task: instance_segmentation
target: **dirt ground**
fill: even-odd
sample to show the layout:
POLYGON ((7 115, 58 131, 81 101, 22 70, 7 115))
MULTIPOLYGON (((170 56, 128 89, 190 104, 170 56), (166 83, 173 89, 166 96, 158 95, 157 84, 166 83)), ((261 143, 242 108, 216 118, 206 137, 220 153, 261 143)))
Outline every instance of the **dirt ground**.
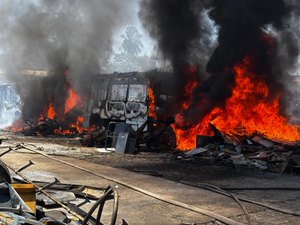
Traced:
MULTIPOLYGON (((102 151, 105 149, 93 147, 82 147, 76 138, 69 139, 67 138, 43 138, 25 137, 21 135, 16 135, 9 133, 2 134, 12 140, 18 142, 26 142, 35 143, 39 146, 42 146, 46 152, 50 154, 66 156, 85 160, 91 162, 116 168, 120 168, 139 173, 162 177, 171 180, 179 182, 184 180, 186 181, 205 182, 223 186, 245 186, 244 179, 258 179, 260 184, 264 182, 272 184, 272 181, 285 180, 281 185, 286 185, 291 184, 296 185, 299 183, 290 183, 287 181, 295 179, 300 181, 299 176, 291 174, 282 174, 265 172, 256 168, 250 168, 246 166, 237 168, 233 164, 226 162, 221 162, 209 160, 198 160, 200 159, 181 160, 178 156, 180 152, 140 151, 134 154, 116 154, 112 152, 102 151)), ((254 187, 256 183, 251 183, 254 187)))
MULTIPOLYGON (((198 160, 200 159, 184 161, 177 158, 178 153, 170 152, 139 152, 133 155, 125 155, 107 152, 102 149, 81 147, 76 139, 55 138, 35 138, 19 136, 3 132, 2 136, 7 138, 12 142, 18 143, 20 142, 31 143, 38 147, 42 147, 44 152, 54 157, 59 157, 63 156, 67 158, 83 160, 90 163, 117 169, 117 171, 127 171, 138 176, 146 176, 155 183, 157 178, 161 182, 171 182, 173 185, 185 183, 192 184, 205 183, 224 188, 232 188, 231 192, 238 196, 273 205, 280 208, 300 213, 300 177, 292 174, 280 174, 264 172, 254 168, 236 168, 229 163, 198 160), (288 189, 291 188, 294 190, 281 190, 284 188, 288 189), (241 190, 246 188, 248 190, 241 190)), ((300 217, 288 215, 251 204, 245 204, 250 210, 251 219, 255 222, 251 224, 299 224, 300 217)), ((226 211, 228 202, 233 201, 230 199, 224 199, 220 200, 216 199, 209 203, 220 206, 224 205, 223 209, 226 211)), ((185 224, 173 218, 170 222, 156 223, 157 224, 185 224)), ((194 221, 189 220, 190 224, 194 223, 201 224, 208 224, 203 220, 199 219, 194 221)), ((201 196, 188 196, 191 198, 198 198, 201 196)), ((185 186, 188 193, 190 186, 185 186)), ((208 191, 206 198, 211 196, 208 191)), ((212 194, 211 199, 215 198, 212 194)), ((144 222, 140 224, 148 224, 144 222)))

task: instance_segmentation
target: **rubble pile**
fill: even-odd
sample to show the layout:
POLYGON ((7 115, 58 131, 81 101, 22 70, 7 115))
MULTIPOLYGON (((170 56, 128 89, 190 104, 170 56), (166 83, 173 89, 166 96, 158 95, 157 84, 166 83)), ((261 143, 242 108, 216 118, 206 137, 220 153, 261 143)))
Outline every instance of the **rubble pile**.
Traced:
POLYGON ((197 136, 196 148, 189 151, 180 152, 176 158, 185 161, 195 161, 199 160, 210 163, 217 163, 234 165, 235 168, 239 169, 243 167, 247 167, 256 168, 260 170, 281 173, 288 173, 299 174, 300 170, 300 142, 285 142, 277 140, 272 140, 259 134, 254 134, 253 136, 249 137, 236 134, 223 134, 211 124, 210 125, 214 131, 214 136, 197 136))
POLYGON ((37 136, 42 135, 40 136, 45 136, 53 134, 55 130, 59 129, 60 125, 58 120, 51 119, 47 118, 43 118, 37 122, 25 121, 27 125, 22 128, 22 130, 19 130, 26 136, 37 136))

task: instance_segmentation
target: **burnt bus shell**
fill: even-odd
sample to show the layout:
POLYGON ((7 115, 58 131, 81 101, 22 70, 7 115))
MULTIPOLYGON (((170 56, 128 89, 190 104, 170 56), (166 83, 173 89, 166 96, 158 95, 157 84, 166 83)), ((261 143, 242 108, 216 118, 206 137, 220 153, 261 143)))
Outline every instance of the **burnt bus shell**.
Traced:
POLYGON ((109 122, 114 121, 122 121, 133 125, 133 127, 139 127, 147 120, 148 114, 148 93, 149 81, 142 73, 115 73, 113 74, 104 74, 94 75, 91 83, 89 100, 87 108, 87 113, 89 117, 89 127, 96 126, 103 126, 107 127, 109 122))

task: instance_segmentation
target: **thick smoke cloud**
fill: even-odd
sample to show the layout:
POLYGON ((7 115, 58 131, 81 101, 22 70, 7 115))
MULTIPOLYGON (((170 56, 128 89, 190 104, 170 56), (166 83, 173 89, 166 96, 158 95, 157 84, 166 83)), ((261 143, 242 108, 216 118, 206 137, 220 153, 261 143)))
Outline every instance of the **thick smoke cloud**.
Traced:
MULTIPOLYGON (((183 88, 182 85, 188 78, 182 75, 186 68, 192 64, 194 65, 198 65, 200 70, 204 73, 204 61, 206 61, 212 47, 213 43, 211 39, 213 32, 205 14, 204 7, 205 6, 204 1, 192 0, 188 0, 184 1, 180 0, 143 0, 140 5, 141 9, 139 13, 145 27, 149 32, 151 36, 157 40, 158 46, 166 60, 171 62, 177 82, 177 99, 180 99, 183 88)), ((205 75, 202 72, 201 75, 205 75)))
MULTIPOLYGON (((203 98, 209 99, 206 103, 208 107, 202 107, 200 113, 205 114, 212 107, 221 105, 231 94, 231 90, 234 84, 234 74, 226 71, 231 68, 236 64, 241 62, 247 56, 251 57, 252 63, 252 71, 263 79, 267 84, 269 88, 271 96, 276 96, 277 94, 286 92, 283 85, 283 80, 287 78, 286 64, 295 60, 295 56, 298 55, 298 46, 288 40, 292 36, 284 35, 284 38, 275 38, 264 30, 270 25, 274 29, 279 31, 284 29, 286 20, 290 17, 292 8, 287 5, 283 0, 267 0, 263 1, 255 0, 244 0, 240 1, 234 0, 213 0, 211 4, 210 16, 219 28, 218 44, 207 64, 207 72, 213 75, 207 83, 208 92, 199 96, 203 98), (279 58, 279 52, 282 48, 288 51, 284 56, 279 58), (289 51, 288 49, 294 49, 294 52, 289 51)), ((195 105, 199 101, 198 94, 194 100, 195 105)), ((284 99, 282 98, 282 104, 284 104, 284 99)), ((289 63, 290 66, 294 63, 289 63)))
POLYGON ((25 69, 50 70, 53 75, 41 84, 31 84, 34 82, 27 81, 21 85, 20 81, 20 77, 14 78, 17 83, 20 92, 26 92, 28 97, 22 100, 24 104, 23 113, 23 118, 33 118, 39 115, 42 109, 48 101, 49 94, 54 95, 53 100, 55 105, 60 106, 66 94, 64 84, 64 79, 68 80, 79 92, 86 88, 85 85, 90 74, 99 73, 105 64, 111 49, 111 38, 115 29, 123 25, 122 23, 129 20, 130 16, 129 12, 132 0, 126 1, 126 5, 122 0, 88 0, 84 1, 78 0, 69 1, 51 0, 38 0, 26 1, 18 0, 16 1, 2 0, 0 10, 0 23, 1 33, 0 38, 1 44, 5 57, 5 62, 6 69, 17 71, 25 69), (69 71, 69 76, 65 78, 64 73, 66 69, 69 71), (36 92, 39 90, 46 90, 42 92, 36 92))
POLYGON ((189 55, 192 50, 191 48, 191 44, 196 41, 200 34, 199 12, 200 8, 195 0, 182 1, 178 0, 169 0, 165 1, 153 0, 144 1, 141 7, 140 16, 145 20, 144 25, 149 29, 151 36, 156 38, 160 49, 164 54, 164 56, 170 60, 174 67, 180 67, 188 62, 189 55))
MULTIPOLYGON (((234 74, 230 69, 236 64, 241 62, 246 56, 250 56, 253 62, 253 72, 261 77, 268 84, 271 94, 285 93, 284 82, 288 76, 288 71, 294 67, 298 59, 299 53, 299 36, 294 30, 299 12, 299 2, 292 0, 221 0, 199 1, 194 0, 182 1, 170 0, 166 1, 144 0, 142 4, 141 17, 150 33, 157 41, 161 51, 173 64, 173 68, 178 78, 178 84, 182 86, 175 91, 182 93, 182 87, 189 78, 182 68, 195 63, 191 58, 193 51, 198 51, 199 55, 209 55, 209 60, 206 61, 206 72, 212 76, 204 82, 200 79, 201 85, 193 92, 193 101, 190 107, 185 113, 185 118, 197 122, 211 109, 216 106, 222 106, 226 98, 230 97, 232 88, 234 84, 234 74), (201 19, 201 14, 206 11, 218 29, 217 45, 213 50, 200 52, 199 49, 191 48, 198 40, 211 34, 211 29, 203 29, 205 20, 201 19), (271 28, 275 33, 270 32, 271 28)), ((205 49, 205 45, 200 48, 205 49)), ((208 44, 208 49, 212 49, 208 44)))
MULTIPOLYGON (((248 55, 252 58, 255 73, 264 76, 264 78, 271 90, 277 91, 280 85, 278 82, 283 74, 281 71, 272 71, 274 62, 274 57, 277 53, 278 48, 272 39, 268 34, 264 34, 263 28, 271 24, 275 29, 282 30, 284 25, 282 21, 290 15, 290 7, 287 6, 283 0, 266 0, 262 1, 256 0, 231 1, 227 0, 223 1, 219 0, 215 0, 212 4, 213 9, 210 14, 212 18, 220 27, 218 40, 219 44, 215 50, 207 65, 207 71, 212 74, 217 74, 223 71, 227 68, 231 68, 236 63, 241 62, 244 57, 248 55)), ((289 42, 287 35, 284 42, 289 45, 293 45, 289 42)), ((298 45, 292 47, 297 52, 298 45)), ((294 57, 291 53, 289 56, 294 57)), ((279 46, 283 47, 287 46, 279 46)))

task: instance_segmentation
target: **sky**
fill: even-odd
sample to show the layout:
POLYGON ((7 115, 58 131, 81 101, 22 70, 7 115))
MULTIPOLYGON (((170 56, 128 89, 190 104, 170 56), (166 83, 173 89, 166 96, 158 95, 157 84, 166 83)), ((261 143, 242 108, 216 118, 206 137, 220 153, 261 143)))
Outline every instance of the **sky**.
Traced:
POLYGON ((121 35, 126 31, 127 26, 133 26, 137 28, 142 36, 143 45, 144 45, 143 49, 141 54, 144 55, 144 54, 150 56, 152 55, 154 50, 155 42, 150 36, 149 34, 144 28, 138 16, 139 7, 138 0, 135 0, 133 4, 132 5, 132 19, 128 21, 128 23, 116 30, 114 35, 113 38, 113 50, 118 51, 122 41, 121 35))
MULTIPOLYGON (((138 0, 131 0, 126 3, 130 2, 129 11, 130 9, 130 16, 126 17, 126 20, 120 21, 120 25, 116 25, 113 29, 112 42, 112 48, 115 53, 119 51, 122 41, 123 40, 121 36, 125 31, 128 26, 133 26, 137 28, 142 36, 143 47, 142 50, 141 55, 145 55, 150 56, 153 54, 153 50, 155 45, 155 41, 150 37, 148 33, 143 27, 138 15, 139 7, 138 0)), ((16 18, 14 17, 22 15, 29 4, 38 4, 44 1, 52 1, 50 0, 28 0, 24 1, 20 0, 15 0, 15 2, 13 5, 10 1, 12 0, 0 0, 0 14, 1 12, 1 7, 3 11, 10 11, 10 21, 12 21, 16 18)), ((5 50, 7 46, 5 42, 0 42, 0 55, 5 54, 5 50)), ((0 65, 2 64, 1 61, 4 57, 0 57, 0 65)), ((3 29, 6 26, 2 24, 3 29)), ((120 0, 121 4, 124 2, 120 0)), ((1 28, 1 21, 0 26, 1 28)), ((2 15, 3 17, 3 12, 2 15)))

